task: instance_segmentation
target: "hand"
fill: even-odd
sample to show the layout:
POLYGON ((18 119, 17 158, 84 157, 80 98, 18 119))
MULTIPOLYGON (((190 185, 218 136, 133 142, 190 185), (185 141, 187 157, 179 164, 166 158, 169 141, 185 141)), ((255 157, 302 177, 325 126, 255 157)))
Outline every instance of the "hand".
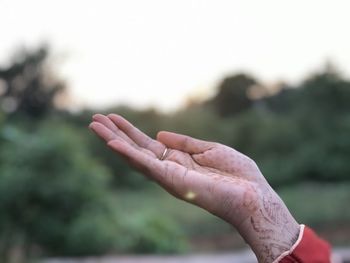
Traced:
POLYGON ((272 262, 282 253, 289 250, 296 240, 299 233, 299 225, 291 215, 283 202, 269 185, 253 160, 233 149, 219 143, 203 141, 187 136, 169 132, 159 132, 155 141, 136 128, 130 123, 119 115, 113 114, 106 116, 98 114, 93 116, 93 121, 89 126, 97 135, 107 142, 108 146, 129 161, 131 165, 158 183, 170 193, 179 198, 199 206, 233 225, 252 248, 260 262, 272 262))

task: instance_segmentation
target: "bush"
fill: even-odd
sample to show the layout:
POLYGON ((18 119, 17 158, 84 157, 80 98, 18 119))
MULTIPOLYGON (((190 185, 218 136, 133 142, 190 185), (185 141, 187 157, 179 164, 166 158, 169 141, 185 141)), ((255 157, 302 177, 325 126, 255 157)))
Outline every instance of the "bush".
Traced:
MULTIPOLYGON (((0 210, 7 212, 0 215, 0 231, 2 240, 7 240, 7 246, 14 246, 11 240, 21 240, 21 245, 36 244, 46 251, 53 254, 72 254, 81 253, 82 249, 72 244, 69 240, 74 233, 70 233, 73 227, 84 217, 87 221, 91 219, 85 216, 86 210, 91 214, 97 213, 102 217, 109 217, 114 210, 107 201, 111 194, 108 185, 110 178, 109 171, 95 161, 92 157, 88 155, 84 143, 72 129, 59 124, 44 124, 34 132, 27 132, 8 125, 1 131, 3 140, 0 152, 0 210)), ((113 242, 102 250, 99 241, 94 244, 94 239, 90 239, 90 254, 101 253, 109 249, 113 242)), ((96 227, 94 233, 100 239, 111 241, 110 234, 101 227, 96 227)), ((79 232, 84 237, 83 229, 79 232)), ((103 219, 99 223, 103 225, 103 219)))
POLYGON ((123 229, 124 234, 120 240, 119 247, 122 251, 132 253, 176 253, 183 252, 186 250, 187 246, 185 238, 178 225, 168 217, 161 216, 160 218, 157 214, 151 213, 146 209, 127 216, 127 218, 124 217, 122 230, 123 229))

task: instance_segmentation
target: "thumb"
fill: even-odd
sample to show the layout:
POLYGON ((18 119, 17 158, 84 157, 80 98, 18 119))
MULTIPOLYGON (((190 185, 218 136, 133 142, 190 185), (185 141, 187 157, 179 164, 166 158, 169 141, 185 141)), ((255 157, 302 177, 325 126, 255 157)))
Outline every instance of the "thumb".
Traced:
POLYGON ((185 152, 191 154, 196 154, 204 152, 214 147, 216 143, 201 140, 193 138, 189 136, 170 132, 164 131, 162 131, 157 134, 157 140, 164 144, 165 146, 169 148, 174 149, 185 152))

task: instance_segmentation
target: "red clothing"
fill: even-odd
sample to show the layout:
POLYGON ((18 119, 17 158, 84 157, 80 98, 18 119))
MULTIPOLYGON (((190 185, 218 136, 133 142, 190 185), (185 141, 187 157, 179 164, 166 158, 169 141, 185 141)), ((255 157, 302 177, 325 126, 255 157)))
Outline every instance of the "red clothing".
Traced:
POLYGON ((325 241, 316 235, 313 230, 301 224, 301 228, 298 240, 296 242, 290 250, 282 254, 275 262, 282 263, 331 263, 331 249, 329 244, 325 241))

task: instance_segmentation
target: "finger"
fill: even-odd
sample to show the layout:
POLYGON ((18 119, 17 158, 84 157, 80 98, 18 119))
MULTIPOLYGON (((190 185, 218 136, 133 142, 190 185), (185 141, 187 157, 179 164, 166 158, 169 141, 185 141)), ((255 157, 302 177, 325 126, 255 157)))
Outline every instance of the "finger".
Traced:
POLYGON ((120 139, 124 141, 131 146, 153 157, 156 157, 154 153, 151 151, 147 149, 142 148, 137 145, 133 142, 126 141, 118 135, 102 124, 98 122, 92 122, 89 126, 89 128, 95 132, 99 137, 108 143, 109 141, 113 140, 120 139))
POLYGON ((179 150, 191 154, 201 153, 206 151, 212 148, 216 145, 215 143, 201 140, 193 138, 189 136, 170 132, 162 131, 160 132, 159 132, 157 136, 157 140, 164 144, 166 147, 179 150))
POLYGON ((102 124, 98 122, 92 122, 89 126, 90 129, 94 132, 102 139, 107 142, 111 141, 112 140, 117 138, 118 136, 112 131, 102 124))
POLYGON ((134 146, 136 146, 136 143, 132 140, 122 131, 106 116, 101 114, 95 114, 92 118, 93 120, 102 124, 111 130, 119 136, 129 143, 134 146))
POLYGON ((164 152, 165 146, 161 143, 155 140, 154 140, 138 129, 125 119, 119 115, 115 114, 109 114, 108 117, 112 122, 128 136, 137 144, 142 147, 151 150, 156 156, 161 157, 163 152, 164 152))

